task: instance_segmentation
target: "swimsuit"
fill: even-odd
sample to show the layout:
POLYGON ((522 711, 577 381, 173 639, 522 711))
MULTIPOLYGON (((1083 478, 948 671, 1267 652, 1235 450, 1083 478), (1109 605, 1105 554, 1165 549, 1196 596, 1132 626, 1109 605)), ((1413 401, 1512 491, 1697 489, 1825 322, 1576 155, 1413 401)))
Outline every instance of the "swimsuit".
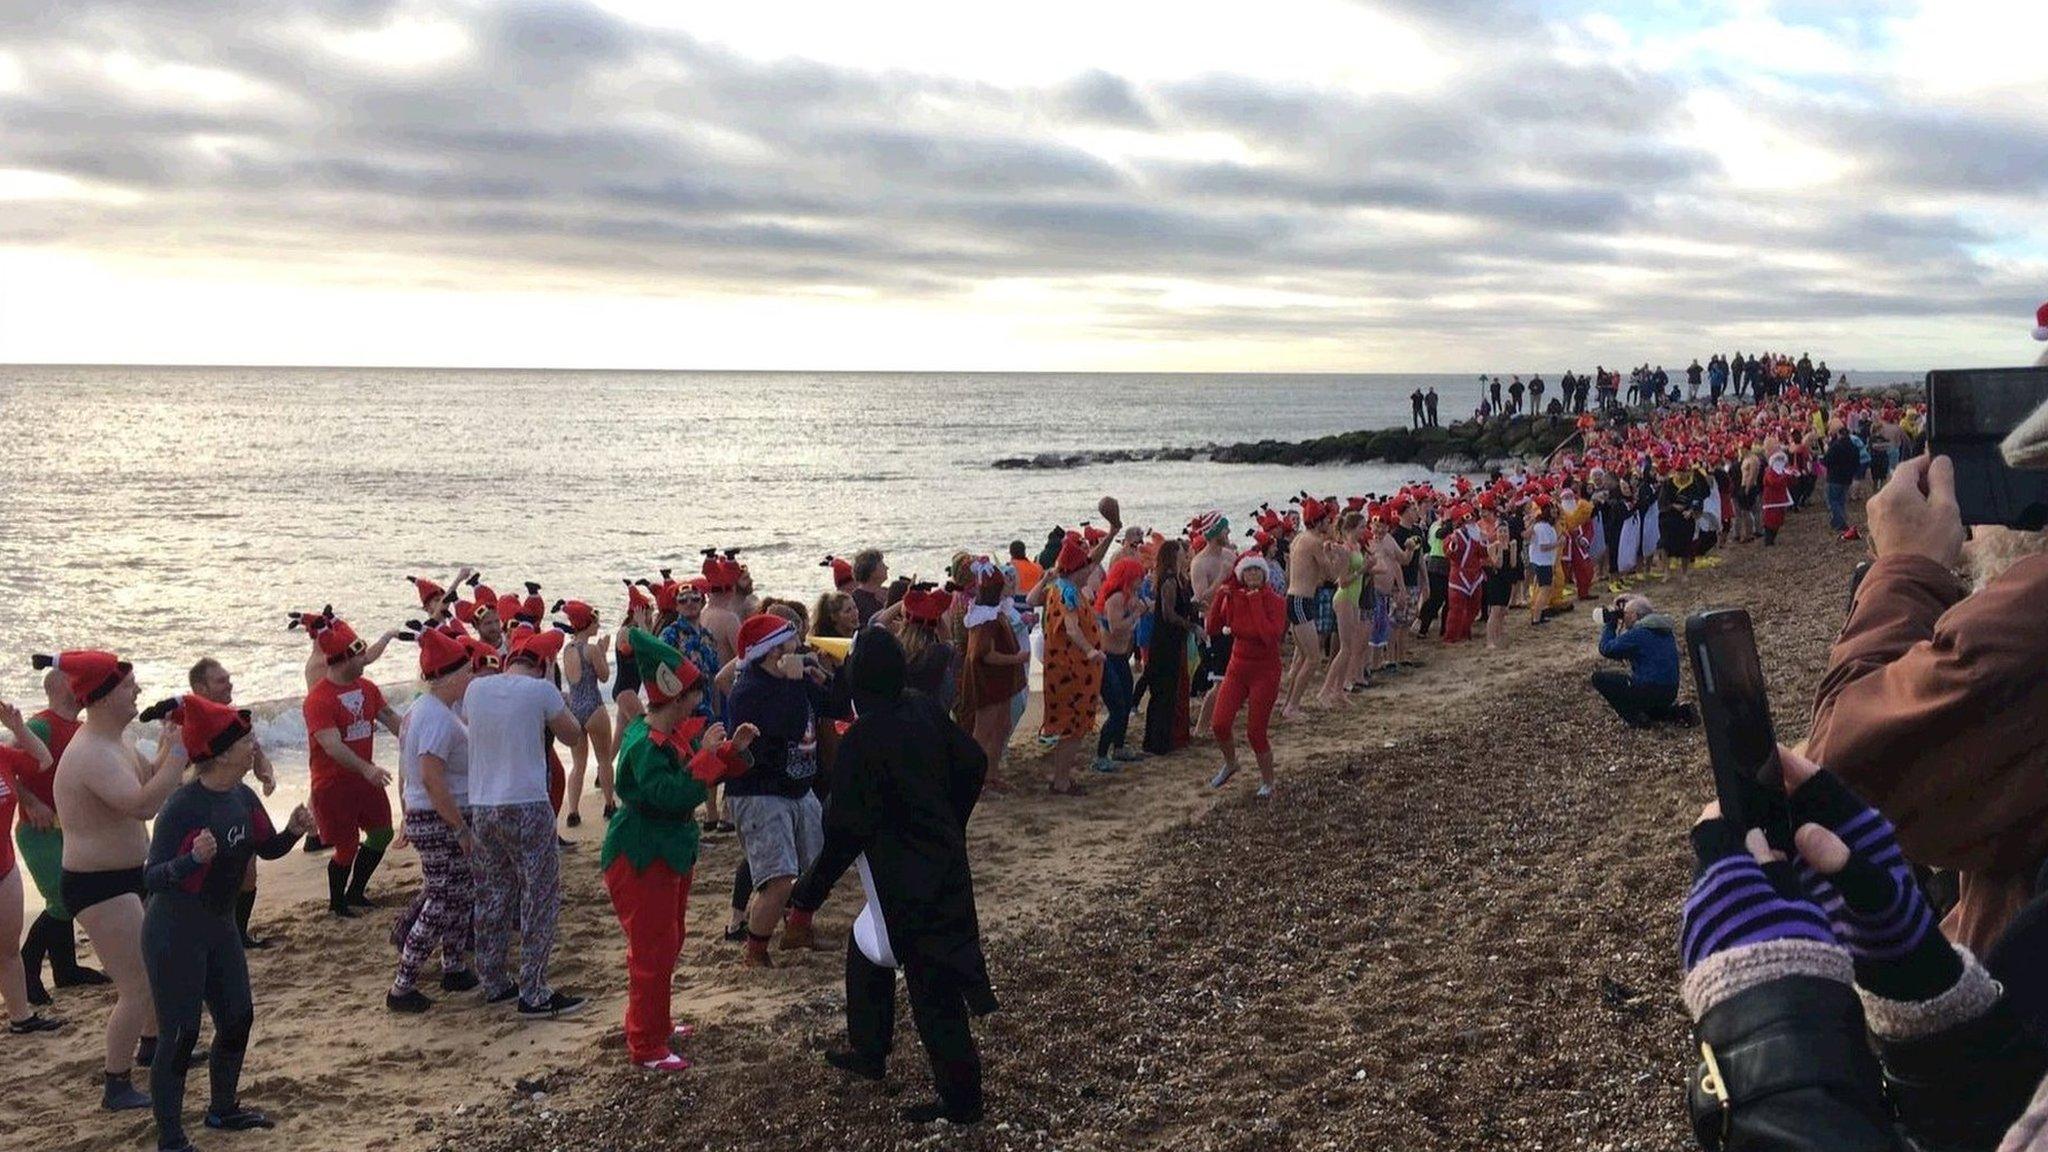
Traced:
POLYGON ((621 695, 629 692, 638 694, 642 686, 642 679, 636 662, 631 653, 623 648, 615 648, 614 673, 612 692, 615 700, 621 695))
POLYGON ((74 916, 90 908, 130 893, 140 898, 145 895, 144 871, 141 865, 129 868, 95 871, 62 870, 60 883, 64 903, 74 916))
POLYGON ((603 708, 603 700, 594 666, 586 657, 580 660, 581 673, 566 695, 567 705, 580 726, 587 725, 591 717, 603 708))
POLYGON ((1312 626, 1316 624, 1318 613, 1317 596, 1313 595, 1302 597, 1291 596, 1286 597, 1287 619, 1289 626, 1312 626))

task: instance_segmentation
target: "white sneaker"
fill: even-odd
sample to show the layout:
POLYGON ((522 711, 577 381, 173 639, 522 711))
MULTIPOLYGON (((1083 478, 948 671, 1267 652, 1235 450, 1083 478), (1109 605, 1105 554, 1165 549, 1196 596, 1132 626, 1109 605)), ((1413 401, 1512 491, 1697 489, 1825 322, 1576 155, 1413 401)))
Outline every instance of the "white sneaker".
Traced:
POLYGON ((1219 789, 1225 786, 1235 773, 1237 769, 1232 765, 1226 763, 1209 782, 1209 788, 1214 789, 1219 789))
POLYGON ((656 1060, 638 1062, 638 1066, 646 1070, 662 1072, 680 1072, 687 1071, 692 1067, 692 1063, 684 1057, 672 1053, 667 1056, 656 1060))
POLYGON ((1262 783, 1257 789, 1255 794, 1257 798, 1263 799, 1272 797, 1274 793, 1274 785, 1262 783))

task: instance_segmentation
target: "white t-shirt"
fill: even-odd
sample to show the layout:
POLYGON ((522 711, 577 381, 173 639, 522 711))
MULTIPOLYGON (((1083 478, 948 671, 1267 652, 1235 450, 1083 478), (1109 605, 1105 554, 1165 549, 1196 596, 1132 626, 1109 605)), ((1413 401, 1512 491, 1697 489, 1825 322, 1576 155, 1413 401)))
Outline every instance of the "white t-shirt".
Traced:
POLYGON ((469 805, 469 766, 467 729, 461 717, 446 704, 429 692, 416 700, 404 718, 401 728, 401 782, 404 807, 409 812, 431 810, 432 802, 424 786, 420 763, 421 755, 433 755, 445 763, 444 779, 457 806, 469 805))
POLYGON ((1538 520, 1529 527, 1528 536, 1529 545, 1528 554, 1529 562, 1540 567, 1550 567, 1556 563, 1560 536, 1554 524, 1538 520))
POLYGON ((549 682, 519 673, 506 673, 474 679, 464 697, 463 714, 467 722, 469 742, 469 800, 474 807, 548 803, 546 744, 548 720, 567 710, 562 693, 549 682))

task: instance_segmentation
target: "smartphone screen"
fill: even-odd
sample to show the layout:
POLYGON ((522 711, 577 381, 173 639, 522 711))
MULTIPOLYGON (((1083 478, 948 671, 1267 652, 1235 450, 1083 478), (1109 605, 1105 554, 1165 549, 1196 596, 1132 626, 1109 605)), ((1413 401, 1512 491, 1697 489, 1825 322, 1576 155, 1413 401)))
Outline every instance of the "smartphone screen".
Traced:
POLYGON ((1697 613, 1687 621, 1686 632, 1722 814, 1740 826, 1762 828, 1774 847, 1790 848, 1790 826, 1764 677, 1748 612, 1738 609, 1719 609, 1697 613))
POLYGON ((1958 505, 1965 525, 2001 525, 2028 530, 2048 528, 2048 473, 2010 470, 1999 450, 2001 441, 2048 397, 2048 368, 1938 370, 1928 374, 1930 452, 1949 457, 1955 466, 1958 505))

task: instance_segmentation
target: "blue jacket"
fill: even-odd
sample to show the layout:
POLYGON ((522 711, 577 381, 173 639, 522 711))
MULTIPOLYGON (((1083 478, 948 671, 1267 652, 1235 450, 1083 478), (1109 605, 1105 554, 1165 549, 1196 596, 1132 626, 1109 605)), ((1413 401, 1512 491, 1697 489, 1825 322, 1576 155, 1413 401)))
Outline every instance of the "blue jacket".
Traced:
POLYGON ((1637 686, 1677 687, 1680 683, 1679 654, 1672 620, 1663 614, 1652 613, 1643 617, 1635 626, 1617 634, 1613 622, 1604 624, 1599 647, 1600 654, 1605 658, 1628 661, 1631 666, 1631 682, 1637 686))

